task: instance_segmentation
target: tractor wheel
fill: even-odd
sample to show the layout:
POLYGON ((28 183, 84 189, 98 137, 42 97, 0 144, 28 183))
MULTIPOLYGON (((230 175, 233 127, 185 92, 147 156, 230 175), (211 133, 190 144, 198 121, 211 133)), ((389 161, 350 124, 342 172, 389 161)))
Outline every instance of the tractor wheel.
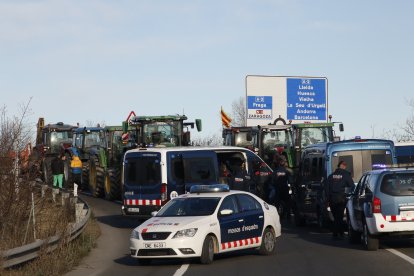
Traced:
POLYGON ((51 170, 51 160, 54 158, 45 158, 42 163, 42 171, 43 179, 45 183, 51 186, 53 185, 53 176, 51 170))
POLYGON ((99 194, 98 197, 103 197, 104 195, 104 190, 105 172, 103 167, 97 166, 96 169, 96 173, 97 189, 99 190, 99 194))
POLYGON ((73 177, 70 164, 71 162, 71 158, 69 154, 66 154, 66 158, 64 164, 64 180, 63 187, 66 187, 64 188, 69 189, 73 188, 72 185, 73 181, 73 177))
POLYGON ((83 162, 82 165, 82 171, 81 188, 82 190, 86 190, 88 189, 89 181, 89 163, 87 162, 83 162))
POLYGON ((119 199, 120 197, 120 173, 118 169, 108 171, 105 175, 104 180, 104 188, 105 198, 109 200, 119 199))
POLYGON ((103 178, 102 171, 100 170, 98 158, 95 156, 90 158, 89 163, 89 189, 93 196, 96 197, 101 197, 102 195, 103 178))

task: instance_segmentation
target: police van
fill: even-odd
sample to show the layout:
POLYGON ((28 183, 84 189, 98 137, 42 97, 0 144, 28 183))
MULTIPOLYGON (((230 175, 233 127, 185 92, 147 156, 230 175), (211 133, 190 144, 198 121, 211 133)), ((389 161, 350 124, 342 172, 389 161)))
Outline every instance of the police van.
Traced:
POLYGON ((231 189, 242 190, 253 193, 266 200, 267 198, 268 183, 271 179, 272 170, 262 159, 249 149, 238 147, 219 146, 221 147, 165 147, 141 148, 130 150, 125 153, 123 162, 122 193, 123 200, 122 211, 123 215, 134 215, 142 217, 149 217, 153 211, 157 211, 171 199, 188 192, 193 185, 202 184, 215 184, 220 183, 229 185, 231 189))
POLYGON ((390 140, 376 139, 363 139, 356 137, 355 139, 315 144, 305 147, 302 154, 302 161, 300 166, 298 179, 294 186, 294 203, 295 223, 302 226, 307 220, 312 221, 316 221, 320 227, 327 226, 333 219, 332 215, 328 206, 325 193, 325 182, 329 175, 335 171, 339 162, 344 160, 347 164, 347 168, 356 184, 364 172, 371 170, 373 165, 387 165, 396 163, 396 159, 394 143, 390 140))

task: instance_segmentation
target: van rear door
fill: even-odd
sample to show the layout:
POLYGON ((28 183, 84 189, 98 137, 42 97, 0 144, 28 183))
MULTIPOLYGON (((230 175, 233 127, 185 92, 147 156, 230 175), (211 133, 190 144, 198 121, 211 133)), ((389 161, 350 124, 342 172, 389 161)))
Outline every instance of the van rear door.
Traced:
POLYGON ((162 183, 161 178, 161 154, 157 152, 132 152, 125 155, 124 174, 124 199, 145 200, 161 200, 161 187, 162 183))

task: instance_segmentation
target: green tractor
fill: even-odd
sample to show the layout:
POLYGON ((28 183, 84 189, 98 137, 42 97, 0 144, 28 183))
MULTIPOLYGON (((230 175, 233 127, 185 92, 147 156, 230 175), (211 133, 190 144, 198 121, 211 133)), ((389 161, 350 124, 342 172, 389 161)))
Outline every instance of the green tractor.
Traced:
POLYGON ((121 179, 123 156, 128 149, 133 147, 134 142, 133 133, 134 129, 131 127, 127 128, 125 133, 122 126, 106 126, 105 129, 108 145, 106 152, 106 163, 102 165, 99 169, 103 175, 102 182, 98 182, 102 185, 103 191, 103 195, 105 199, 110 200, 120 199, 121 195, 121 179))
MULTIPOLYGON (((32 153, 30 157, 31 161, 39 164, 43 180, 47 183, 51 185, 53 181, 51 170, 51 160, 57 156, 65 152, 72 144, 73 131, 77 126, 68 125, 61 122, 54 124, 44 124, 44 118, 39 118, 37 125, 36 145, 33 149, 32 153)), ((67 165, 65 165, 65 182, 69 182, 69 171, 67 165)))
POLYGON ((136 141, 138 146, 149 147, 161 147, 182 146, 186 146, 190 145, 190 132, 187 127, 195 128, 193 127, 196 126, 197 130, 201 132, 201 120, 197 119, 193 122, 184 122, 188 118, 184 115, 169 115, 165 116, 133 116, 129 122, 123 122, 124 131, 129 126, 135 127, 136 141))
POLYGON ((196 123, 188 122, 184 122, 188 118, 183 115, 161 116, 135 116, 132 111, 126 121, 122 122, 122 126, 108 126, 104 128, 107 144, 106 150, 102 152, 102 158, 95 158, 93 162, 89 162, 89 187, 95 191, 94 196, 99 197, 103 196, 105 199, 112 200, 121 198, 122 190, 121 178, 123 158, 124 154, 127 150, 139 147, 157 147, 186 146, 190 145, 190 133, 186 128, 196 126, 198 131, 201 131, 201 120, 196 120, 196 123), (96 174, 96 178, 92 177, 96 174))
MULTIPOLYGON (((259 154, 271 167, 274 154, 284 155, 288 162, 289 167, 297 169, 300 165, 302 152, 305 147, 312 144, 326 142, 331 142, 340 139, 334 136, 334 122, 320 123, 304 123, 286 124, 286 121, 282 118, 277 118, 273 124, 259 126, 259 135, 258 142, 259 154)), ((343 125, 339 124, 339 130, 343 132, 343 125)))
POLYGON ((82 188, 88 187, 93 196, 100 197, 103 195, 103 186, 104 172, 101 168, 106 167, 107 159, 107 153, 108 144, 105 129, 98 126, 96 127, 82 127, 78 128, 73 131, 73 145, 70 149, 66 159, 69 160, 73 155, 77 155, 81 159, 83 167, 82 170, 82 188))

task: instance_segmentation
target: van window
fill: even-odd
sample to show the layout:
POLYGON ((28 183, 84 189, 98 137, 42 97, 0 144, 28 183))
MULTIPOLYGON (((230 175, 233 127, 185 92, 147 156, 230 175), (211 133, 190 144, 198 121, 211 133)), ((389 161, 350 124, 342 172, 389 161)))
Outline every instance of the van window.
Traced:
POLYGON ((392 164, 392 158, 391 154, 389 150, 355 150, 349 151, 337 152, 333 153, 332 163, 331 163, 333 172, 336 169, 337 165, 340 161, 345 161, 347 164, 347 170, 350 172, 353 179, 356 180, 360 178, 364 172, 372 170, 373 164, 392 164))
POLYGON ((142 156, 139 158, 128 158, 125 163, 125 183, 128 183, 128 185, 136 186, 143 185, 152 185, 161 183, 161 171, 160 160, 155 154, 154 156, 142 156))
POLYGON ((198 182, 216 182, 216 175, 214 167, 214 162, 212 162, 211 158, 205 158, 201 157, 189 158, 188 157, 184 159, 180 158, 176 158, 172 160, 171 167, 171 176, 174 181, 182 182, 182 181, 191 183, 198 182))
POLYGON ((383 177, 381 183, 380 192, 393 196, 414 196, 414 173, 394 173, 392 174, 388 174, 383 177))
POLYGON ((192 158, 191 161, 187 159, 186 161, 185 159, 185 167, 186 177, 189 176, 189 180, 192 182, 196 182, 213 181, 216 179, 215 170, 213 166, 213 163, 210 158, 192 158))

